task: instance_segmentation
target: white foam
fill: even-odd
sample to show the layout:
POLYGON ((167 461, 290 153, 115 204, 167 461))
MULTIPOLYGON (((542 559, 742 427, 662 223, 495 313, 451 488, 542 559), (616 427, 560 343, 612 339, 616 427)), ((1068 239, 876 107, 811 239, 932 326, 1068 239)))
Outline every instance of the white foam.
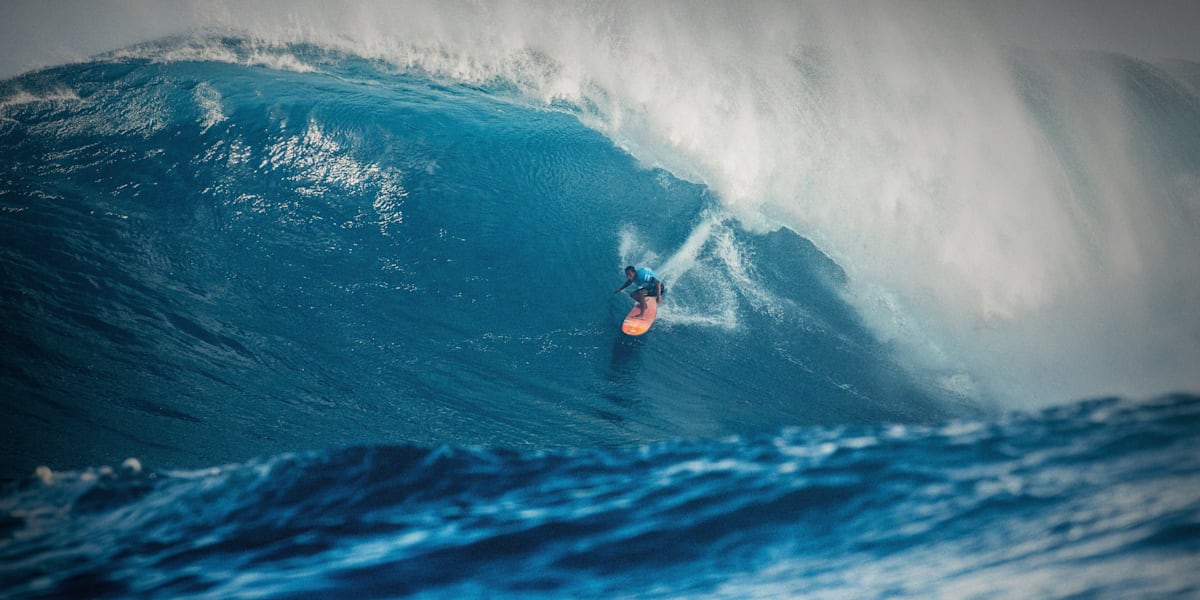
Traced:
POLYGON ((319 72, 318 68, 298 57, 284 45, 264 43, 251 39, 237 46, 232 46, 224 39, 207 35, 194 35, 179 38, 167 43, 142 44, 113 51, 106 55, 109 59, 124 60, 135 59, 148 60, 161 63, 188 62, 213 62, 265 67, 275 70, 303 73, 319 72))
POLYGON ((123 471, 127 473, 134 474, 141 473, 142 469, 141 461, 133 457, 129 457, 123 461, 121 466, 123 471))
POLYGON ((207 83, 202 82, 194 89, 194 94, 198 107, 202 110, 203 114, 201 121, 201 133, 205 133, 215 125, 226 120, 223 110, 220 92, 207 83))
POLYGON ((0 100, 0 114, 4 113, 11 108, 40 103, 57 103, 76 102, 81 100, 74 90, 64 87, 58 87, 47 92, 39 93, 32 93, 23 89, 17 89, 0 100))
MULTIPOLYGON (((269 147, 259 169, 294 170, 290 178, 305 185, 296 189, 298 193, 311 197, 325 197, 329 189, 353 192, 374 191, 373 207, 377 217, 376 223, 383 235, 389 235, 389 229, 403 222, 402 204, 407 193, 402 183, 402 176, 396 169, 359 161, 331 135, 327 133, 315 122, 310 122, 302 134, 283 137, 269 147)), ((316 217, 292 215, 287 218, 307 219, 316 217)), ((354 226, 358 223, 349 223, 345 226, 354 226)))
POLYGON ((49 467, 42 465, 44 466, 38 466, 35 470, 35 477, 40 480, 43 484, 48 485, 52 483, 54 479, 54 473, 49 467))

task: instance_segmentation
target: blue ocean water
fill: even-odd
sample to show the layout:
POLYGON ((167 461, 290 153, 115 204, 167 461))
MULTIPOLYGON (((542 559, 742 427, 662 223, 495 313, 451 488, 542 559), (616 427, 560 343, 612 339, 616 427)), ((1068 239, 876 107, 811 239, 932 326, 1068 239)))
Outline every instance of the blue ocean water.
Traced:
MULTIPOLYGON (((1033 408, 1014 411, 995 382, 1011 375, 998 359, 993 373, 969 372, 986 353, 970 340, 995 341, 999 320, 1037 297, 989 298, 987 319, 939 338, 940 327, 886 326, 863 308, 860 264, 832 258, 813 238, 838 247, 839 236, 749 225, 722 179, 675 165, 615 121, 599 99, 531 101, 528 84, 512 77, 452 77, 426 64, 406 65, 316 45, 261 46, 242 38, 206 37, 162 41, 0 82, 0 272, 3 406, 0 587, 13 597, 369 597, 1188 596, 1200 591, 1194 568, 1200 520, 1199 398, 1191 394, 1028 399, 1033 408), (625 264, 652 265, 672 290, 653 330, 639 339, 618 332, 631 300, 615 294, 625 264), (952 358, 933 364, 914 345, 952 358)), ((1143 143, 1167 146, 1173 186, 1199 165, 1200 111, 1194 86, 1141 62, 1105 58, 1140 93, 1143 143)), ((1016 56, 1030 113, 1085 192, 1094 159, 1072 136, 1077 115, 1061 113, 1045 64, 1016 56)), ((1030 352, 1056 371, 1056 347, 995 345, 1020 364, 1030 352)), ((1178 193, 1163 210, 1185 229, 1200 212, 1178 193)), ((1172 385, 1187 351, 1157 358, 1172 385)), ((795 66, 817 81, 826 63, 818 56, 795 66)), ((1112 213, 1098 212, 1079 229, 1104 230, 1112 213)), ((1194 288, 1179 282, 1168 290, 1185 304, 1194 288)), ((762 213, 785 217, 776 203, 762 213)))

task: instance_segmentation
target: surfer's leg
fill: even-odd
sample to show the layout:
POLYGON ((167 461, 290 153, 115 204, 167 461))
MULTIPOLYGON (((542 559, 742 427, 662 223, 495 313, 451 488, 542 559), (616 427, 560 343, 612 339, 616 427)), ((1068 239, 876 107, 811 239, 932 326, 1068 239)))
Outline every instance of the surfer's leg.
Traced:
POLYGON ((644 312, 646 308, 646 304, 645 299, 648 292, 644 289, 639 289, 631 294, 632 298, 637 302, 640 309, 638 316, 640 317, 644 312))

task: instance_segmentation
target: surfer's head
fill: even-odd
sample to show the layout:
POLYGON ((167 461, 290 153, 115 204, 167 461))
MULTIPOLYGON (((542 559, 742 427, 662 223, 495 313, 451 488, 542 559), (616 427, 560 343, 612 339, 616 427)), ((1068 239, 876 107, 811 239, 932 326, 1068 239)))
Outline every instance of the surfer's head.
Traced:
POLYGON ((631 279, 636 277, 636 268, 633 266, 627 266, 624 270, 627 278, 631 279))

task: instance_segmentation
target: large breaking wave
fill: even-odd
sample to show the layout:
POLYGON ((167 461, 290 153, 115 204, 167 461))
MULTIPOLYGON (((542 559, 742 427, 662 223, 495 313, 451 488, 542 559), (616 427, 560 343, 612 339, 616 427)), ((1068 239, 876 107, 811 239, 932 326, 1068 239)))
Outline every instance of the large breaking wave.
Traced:
POLYGON ((1194 62, 1146 62, 1112 54, 1048 53, 1003 46, 967 8, 775 4, 719 5, 551 3, 313 6, 200 4, 181 20, 195 30, 0 82, 0 272, 4 478, 3 585, 23 595, 558 595, 977 594, 1184 594, 1197 588, 1183 564, 1195 551, 1193 396, 1077 402, 1086 395, 1143 397, 1198 388, 1200 272, 1200 82, 1194 62), (672 290, 654 330, 634 341, 616 329, 630 301, 610 293, 628 263, 654 266, 672 290), (1006 417, 1007 410, 1047 405, 1055 409, 1006 417))

